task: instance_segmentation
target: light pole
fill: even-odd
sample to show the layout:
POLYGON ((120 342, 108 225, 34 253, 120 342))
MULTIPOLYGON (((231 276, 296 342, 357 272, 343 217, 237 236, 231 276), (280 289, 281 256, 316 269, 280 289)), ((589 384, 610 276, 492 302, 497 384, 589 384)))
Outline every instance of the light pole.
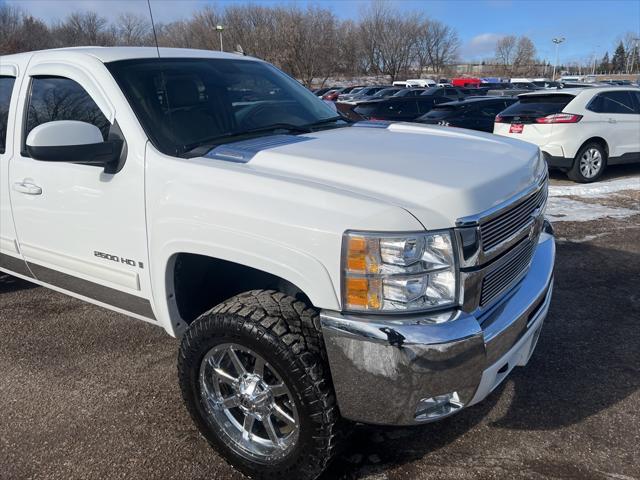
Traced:
POLYGON ((635 64, 636 57, 638 57, 639 49, 638 51, 639 47, 640 38, 635 37, 637 38, 632 39, 635 40, 635 47, 632 52, 631 66, 630 73, 633 74, 633 71, 635 64))
POLYGON ((561 43, 565 41, 565 37, 557 37, 552 39, 552 42, 555 44, 556 48, 556 57, 553 70, 553 75, 552 80, 555 81, 556 69, 558 65, 559 45, 561 43))
POLYGON ((224 30, 224 26, 220 25, 216 25, 215 29, 219 32, 220 44, 220 51, 224 51, 223 48, 222 31, 224 30))

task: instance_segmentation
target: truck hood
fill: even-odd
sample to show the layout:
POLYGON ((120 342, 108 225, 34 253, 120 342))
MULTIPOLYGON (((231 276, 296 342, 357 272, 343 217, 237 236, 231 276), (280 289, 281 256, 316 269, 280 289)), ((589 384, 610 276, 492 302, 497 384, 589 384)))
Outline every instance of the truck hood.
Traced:
POLYGON ((531 185, 542 175, 546 168, 537 146, 517 140, 461 129, 406 123, 384 123, 363 122, 352 126, 290 137, 293 142, 256 151, 245 167, 298 178, 385 201, 408 210, 428 229, 451 228, 460 217, 479 213, 507 200, 531 185))

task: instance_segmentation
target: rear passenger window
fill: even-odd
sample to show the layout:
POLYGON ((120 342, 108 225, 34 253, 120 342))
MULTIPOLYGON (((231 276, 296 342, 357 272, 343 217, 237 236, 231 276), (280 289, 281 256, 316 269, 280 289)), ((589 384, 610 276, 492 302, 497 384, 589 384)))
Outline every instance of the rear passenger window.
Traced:
POLYGON ((590 102, 588 109, 594 112, 599 113, 624 114, 632 114, 636 113, 632 96, 632 92, 626 91, 614 91, 600 94, 590 102))
POLYGON ((32 78, 31 93, 27 114, 26 127, 23 142, 25 144, 29 132, 39 125, 48 122, 60 120, 73 120, 85 122, 92 124, 99 128, 106 142, 109 132, 110 124, 99 108, 86 91, 76 82, 70 79, 61 77, 36 77, 32 78))
POLYGON ((480 116, 495 118, 496 115, 502 111, 502 106, 497 104, 491 104, 493 105, 488 105, 481 107, 480 112, 480 116))
POLYGON ((8 116, 11 97, 12 92, 15 81, 15 77, 2 76, 4 77, 0 77, 0 153, 4 153, 6 148, 6 140, 8 128, 8 116))

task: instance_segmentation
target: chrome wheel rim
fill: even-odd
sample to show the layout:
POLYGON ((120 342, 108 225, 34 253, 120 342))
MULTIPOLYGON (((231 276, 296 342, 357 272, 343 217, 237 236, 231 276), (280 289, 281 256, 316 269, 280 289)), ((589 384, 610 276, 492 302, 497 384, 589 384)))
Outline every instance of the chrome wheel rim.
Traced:
POLYGON ((261 356, 249 348, 233 343, 226 343, 215 346, 206 354, 201 363, 199 379, 202 401, 207 411, 210 423, 227 441, 231 448, 241 455, 252 460, 265 463, 286 456, 296 444, 299 436, 299 417, 292 394, 275 369, 261 356))
POLYGON ((599 150, 595 148, 591 148, 586 150, 583 154, 580 159, 580 170, 582 175, 586 178, 592 178, 596 176, 600 171, 602 167, 602 156, 599 150))

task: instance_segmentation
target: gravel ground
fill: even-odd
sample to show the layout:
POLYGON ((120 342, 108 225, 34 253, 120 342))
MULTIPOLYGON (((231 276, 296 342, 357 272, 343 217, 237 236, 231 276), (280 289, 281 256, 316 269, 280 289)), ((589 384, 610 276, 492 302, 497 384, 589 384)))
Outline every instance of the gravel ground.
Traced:
MULTIPOLYGON (((537 349, 527 368, 518 368, 486 401, 442 422, 413 428, 357 428, 347 449, 324 475, 323 479, 383 479, 558 478, 627 480, 640 478, 640 214, 623 218, 557 223, 558 251, 554 300, 537 349)), ((0 273, 0 479, 243 479, 199 437, 182 405, 175 372, 177 342, 158 329, 0 273)), ((611 194, 600 203, 639 211, 640 167, 616 168, 606 179, 638 178, 638 189, 611 194)), ((552 185, 570 185, 560 175, 552 177, 552 185)))

